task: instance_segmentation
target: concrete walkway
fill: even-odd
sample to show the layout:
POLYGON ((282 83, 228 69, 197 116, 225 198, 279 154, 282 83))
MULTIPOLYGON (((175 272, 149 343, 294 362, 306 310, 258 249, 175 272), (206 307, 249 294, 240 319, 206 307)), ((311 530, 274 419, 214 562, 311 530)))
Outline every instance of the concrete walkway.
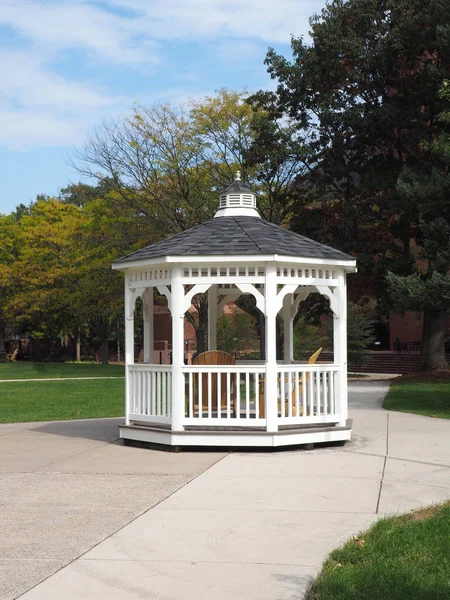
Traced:
MULTIPOLYGON (((12 426, 0 427, 0 447, 4 472, 0 477, 0 493, 11 521, 0 529, 9 538, 0 545, 6 575, 15 572, 15 589, 6 589, 0 597, 7 600, 41 580, 64 564, 71 563, 20 597, 26 600, 146 600, 238 600, 299 600, 329 551, 382 516, 445 500, 450 497, 450 421, 383 411, 379 406, 389 384, 381 382, 359 382, 350 384, 351 415, 354 419, 354 438, 344 447, 264 453, 205 454, 201 453, 171 454, 124 447, 88 438, 88 429, 104 423, 104 439, 110 430, 108 421, 40 425, 40 431, 12 426), (18 469, 28 445, 28 468, 19 473, 5 468, 14 459, 18 469), (59 457, 67 437, 81 447, 72 449, 73 456, 59 457), (11 447, 7 440, 15 441, 9 460, 2 453, 11 447), (22 503, 29 512, 24 522, 20 507, 22 503), (40 435, 52 438, 47 447, 40 435), (15 571, 8 563, 20 565, 15 571), (130 523, 112 535, 122 524, 130 523), (133 517, 154 506, 137 518, 133 517)), ((0 587, 6 579, 0 573, 0 587)))

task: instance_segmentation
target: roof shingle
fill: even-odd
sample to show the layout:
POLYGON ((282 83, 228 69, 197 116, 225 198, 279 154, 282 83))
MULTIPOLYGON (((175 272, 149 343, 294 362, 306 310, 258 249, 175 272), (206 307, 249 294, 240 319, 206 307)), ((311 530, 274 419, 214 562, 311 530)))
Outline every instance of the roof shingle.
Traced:
POLYGON ((120 258, 116 262, 123 262, 156 258, 168 256, 200 256, 269 255, 276 254, 309 258, 344 260, 355 260, 352 256, 259 218, 248 216, 228 216, 213 219, 196 227, 189 229, 163 241, 146 247, 120 258))

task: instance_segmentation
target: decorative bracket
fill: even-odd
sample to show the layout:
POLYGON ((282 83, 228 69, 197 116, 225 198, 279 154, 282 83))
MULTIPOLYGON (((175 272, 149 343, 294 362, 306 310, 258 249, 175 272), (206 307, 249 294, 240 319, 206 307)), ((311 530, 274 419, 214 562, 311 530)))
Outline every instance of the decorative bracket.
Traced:
POLYGON ((168 307, 171 312, 171 292, 168 287, 164 285, 159 285, 161 286, 157 286, 158 292, 162 295, 164 295, 167 299, 168 307))
POLYGON ((212 284, 195 284, 193 288, 186 293, 183 299, 182 308, 182 315, 184 315, 189 309, 192 303, 192 298, 197 294, 206 292, 210 288, 212 284))
POLYGON ((330 308, 333 312, 334 318, 339 318, 339 305, 338 298, 332 290, 327 286, 318 285, 314 287, 316 287, 319 293, 328 298, 330 303, 330 308))
POLYGON ((218 314, 222 313, 226 304, 232 301, 238 299, 241 294, 240 290, 238 293, 237 291, 228 294, 222 298, 222 299, 218 304, 218 314))
POLYGON ((293 299, 292 308, 291 318, 294 318, 296 316, 300 302, 304 301, 308 296, 311 293, 312 289, 307 287, 301 288, 301 290, 298 294, 297 293, 293 299))
POLYGON ((235 283, 236 287, 244 294, 250 294, 254 296, 256 301, 256 306, 260 309, 263 314, 265 314, 265 298, 257 288, 253 284, 239 283, 235 283))
POLYGON ((126 308, 126 319, 131 321, 134 317, 135 303, 138 297, 142 298, 148 288, 133 288, 135 289, 130 289, 130 293, 128 301, 128 305, 126 308))
POLYGON ((276 297, 275 314, 278 314, 282 307, 284 297, 288 294, 294 294, 295 290, 298 288, 298 284, 285 284, 282 288, 278 293, 276 297))

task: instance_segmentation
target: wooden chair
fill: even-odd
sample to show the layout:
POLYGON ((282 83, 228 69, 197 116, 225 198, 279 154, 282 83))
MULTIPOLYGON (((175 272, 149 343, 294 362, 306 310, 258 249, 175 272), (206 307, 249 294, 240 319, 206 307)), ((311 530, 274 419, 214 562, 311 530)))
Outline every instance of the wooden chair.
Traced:
MULTIPOLYGON (((265 418, 265 396, 263 391, 260 391, 259 400, 259 413, 261 418, 265 418)), ((308 360, 308 364, 315 364, 315 363, 323 348, 321 346, 317 351, 310 356, 308 360)), ((291 401, 293 410, 293 414, 295 412, 296 402, 296 395, 295 386, 291 393, 291 401)), ((302 396, 302 386, 303 384, 301 379, 299 379, 298 389, 300 399, 302 396)), ((289 415, 289 401, 287 398, 285 401, 285 415, 289 415)), ((307 384, 309 380, 310 374, 308 371, 305 376, 305 384, 307 384)), ((281 397, 278 401, 278 411, 281 411, 281 397)), ((299 406, 299 413, 300 417, 303 413, 303 409, 302 406, 299 406)))
POLYGON ((13 352, 12 354, 6 354, 6 362, 16 362, 16 359, 19 352, 19 350, 17 347, 13 352))
MULTIPOLYGON (((213 412, 227 407, 227 373, 219 374, 211 373, 211 408, 213 412), (220 403, 218 396, 218 378, 220 375, 220 403)), ((214 350, 199 354, 193 361, 193 365, 235 365, 235 356, 223 351, 214 350)), ((202 398, 202 410, 208 410, 209 380, 208 373, 201 374, 202 398)), ((199 374, 194 374, 194 410, 198 410, 200 378, 199 374)), ((234 405, 232 413, 236 414, 236 402, 232 400, 234 405)))
MULTIPOLYGON (((308 364, 314 364, 322 351, 322 346, 317 351, 310 356, 308 360, 308 364)), ((296 392, 295 385, 291 395, 292 410, 293 414, 295 412, 296 404, 296 392)), ((299 398, 303 397, 302 396, 302 389, 303 383, 301 379, 299 381, 298 388, 299 398)), ((305 384, 306 386, 310 378, 310 374, 308 371, 305 376, 305 384)), ((288 401, 286 401, 285 410, 285 415, 288 415, 288 401)), ((303 412, 303 407, 299 405, 299 415, 302 416, 303 412)))

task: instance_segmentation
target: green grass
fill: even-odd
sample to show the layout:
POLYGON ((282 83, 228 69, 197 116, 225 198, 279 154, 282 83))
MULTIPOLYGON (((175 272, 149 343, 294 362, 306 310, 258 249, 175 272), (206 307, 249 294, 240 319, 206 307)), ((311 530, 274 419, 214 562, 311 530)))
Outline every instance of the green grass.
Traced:
POLYGON ((450 502, 442 506, 424 509, 402 516, 380 520, 369 530, 356 536, 339 549, 333 551, 329 556, 306 598, 308 600, 448 600, 450 596, 450 502))
POLYGON ((412 413, 422 415, 450 419, 450 375, 440 374, 433 375, 421 375, 407 376, 394 380, 387 395, 384 400, 383 407, 388 410, 412 413))
POLYGON ((18 362, 0 363, 0 380, 13 379, 55 378, 74 377, 95 377, 124 376, 124 365, 79 364, 57 363, 37 363, 17 361, 18 362))
POLYGON ((113 379, 69 381, 42 381, 45 379, 91 377, 124 377, 124 365, 73 364, 57 363, 33 363, 19 362, 0 364, 0 380, 16 380, 10 383, 0 382, 0 423, 115 417, 124 415, 124 379, 113 379), (27 379, 40 379, 41 381, 32 382, 27 379))
POLYGON ((6 383, 0 383, 0 423, 96 418, 123 416, 124 412, 124 379, 101 380, 20 382, 6 383))

